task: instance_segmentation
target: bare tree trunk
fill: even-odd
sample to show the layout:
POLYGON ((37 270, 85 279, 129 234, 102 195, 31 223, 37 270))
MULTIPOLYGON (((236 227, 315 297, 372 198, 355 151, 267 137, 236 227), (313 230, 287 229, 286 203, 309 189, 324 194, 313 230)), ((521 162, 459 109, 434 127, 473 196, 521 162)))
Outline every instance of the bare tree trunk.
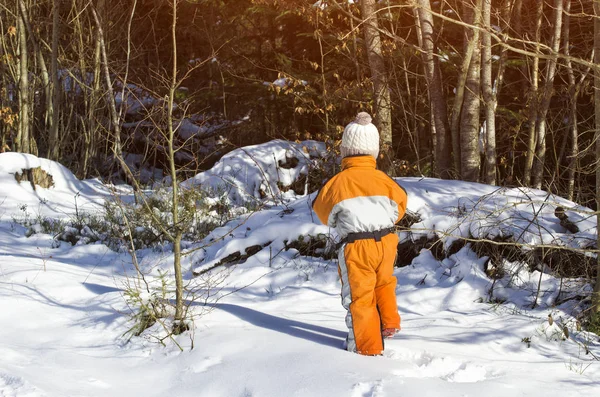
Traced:
POLYGON ((484 30, 482 34, 482 65, 481 69, 482 89, 483 98, 485 103, 485 156, 484 179, 487 184, 496 185, 496 138, 495 115, 497 104, 496 94, 493 87, 492 76, 492 43, 490 31, 491 31, 491 0, 483 0, 483 9, 482 11, 484 30))
POLYGON ((442 178, 449 178, 452 176, 451 147, 450 143, 446 103, 441 82, 441 74, 437 60, 434 53, 434 22, 429 0, 414 0, 414 6, 417 11, 418 22, 422 39, 423 59, 425 72, 429 93, 432 118, 434 122, 431 127, 432 133, 435 133, 434 171, 436 175, 442 178))
MULTIPOLYGON (((89 101, 88 116, 88 126, 90 137, 90 145, 86 153, 86 166, 83 171, 87 173, 87 161, 96 157, 98 153, 98 146, 101 141, 100 130, 97 123, 96 116, 101 99, 102 96, 101 91, 102 59, 101 55, 102 41, 101 30, 96 28, 94 44, 95 44, 93 71, 93 83, 89 101)), ((101 16, 104 12, 105 4, 105 0, 99 0, 97 6, 98 11, 101 16)))
MULTIPOLYGON (((539 98, 538 99, 539 79, 539 57, 535 56, 533 60, 530 76, 529 111, 528 141, 525 165, 524 170, 523 181, 524 185, 529 186, 531 182, 532 171, 534 160, 537 139, 536 134, 537 128, 536 128, 539 98)), ((544 1, 539 1, 536 13, 536 27, 535 32, 536 54, 540 52, 541 29, 544 1)))
MULTIPOLYGON (((86 84, 82 88, 84 107, 84 113, 80 117, 80 121, 82 132, 83 144, 78 153, 79 162, 77 172, 77 176, 82 179, 86 178, 89 166, 90 158, 90 154, 95 144, 92 138, 92 132, 90 119, 94 111, 91 104, 91 100, 93 88, 91 88, 96 82, 86 80, 86 84)), ((89 76, 87 63, 88 59, 86 52, 88 45, 85 41, 84 34, 84 29, 82 25, 82 15, 78 11, 80 6, 77 0, 73 0, 71 7, 71 11, 76 15, 72 20, 73 25, 72 28, 73 33, 77 38, 77 47, 79 63, 79 71, 82 76, 89 76)), ((96 37, 92 33, 90 37, 96 37)), ((89 40, 94 43, 94 39, 89 40)))
POLYGON ((327 85, 327 81, 325 73, 325 53, 323 47, 322 33, 319 27, 319 15, 320 11, 318 7, 314 9, 316 9, 316 27, 317 31, 314 33, 317 37, 319 45, 320 55, 320 61, 321 81, 322 91, 321 96, 323 101, 323 105, 325 120, 325 131, 329 133, 330 124, 329 115, 329 106, 327 85))
POLYGON ((52 129, 53 115, 54 110, 52 100, 50 80, 44 57, 35 34, 35 32, 31 25, 31 22, 29 18, 27 8, 23 0, 18 0, 18 6, 28 35, 32 42, 34 53, 37 58, 41 76, 44 87, 44 94, 46 102, 46 107, 44 120, 46 129, 48 130, 52 129))
POLYGON ((361 0, 361 9, 362 15, 365 21, 364 26, 364 33, 365 41, 374 89, 375 109, 375 117, 380 134, 381 149, 380 152, 384 157, 380 163, 382 170, 390 175, 394 174, 393 160, 392 141, 391 104, 390 91, 386 69, 384 61, 377 17, 377 5, 376 0, 361 0))
MULTIPOLYGON (((361 72, 361 68, 359 60, 358 49, 358 40, 354 24, 354 18, 349 18, 352 35, 352 51, 355 69, 356 71, 356 81, 361 81, 362 74, 361 72)), ((352 15, 351 5, 350 1, 347 4, 347 12, 352 15)), ((362 99, 362 89, 360 85, 358 87, 358 97, 362 99)))
POLYGON ((546 153, 547 115, 550 103, 553 93, 554 78, 556 74, 557 63, 562 29, 563 5, 563 0, 555 0, 554 5, 554 29, 551 44, 551 58, 547 60, 545 80, 536 124, 537 128, 536 135, 537 140, 536 151, 536 157, 533 170, 533 186, 540 189, 542 186, 546 153))
MULTIPOLYGON (((468 181, 479 181, 479 176, 481 165, 479 141, 480 129, 479 115, 480 109, 480 101, 479 97, 480 89, 480 66, 481 62, 480 39, 479 29, 468 29, 465 36, 467 51, 470 55, 470 60, 466 72, 466 77, 464 85, 464 97, 460 114, 460 141, 461 179, 468 181)), ((481 8, 482 0, 477 0, 475 4, 462 4, 465 9, 465 20, 471 23, 475 26, 479 26, 481 19, 481 8)))
MULTIPOLYGON (((432 168, 435 174, 440 175, 437 171, 437 147, 435 121, 431 96, 431 90, 427 88, 428 101, 430 108, 429 116, 430 132, 428 139, 431 148, 430 152, 433 159, 433 166, 432 168)), ((418 5, 413 5, 413 15, 415 20, 417 41, 420 48, 425 49, 420 18, 419 17, 419 10, 418 5)), ((429 86, 429 75, 427 71, 427 68, 424 64, 425 73, 427 84, 429 86)), ((411 85, 407 84, 407 88, 411 85)), ((425 58, 426 54, 422 57, 425 58)))
MULTIPOLYGON (((515 163, 517 160, 517 141, 521 139, 521 128, 516 130, 510 152, 510 163, 505 180, 508 182, 515 182, 517 179, 515 175, 515 163)), ((522 21, 522 6, 523 0, 515 0, 513 12, 514 22, 510 24, 514 33, 510 32, 509 35, 512 34, 517 37, 523 37, 522 30, 523 32, 522 21)), ((526 60, 520 65, 521 75, 524 78, 529 75, 527 62, 526 60)), ((527 83, 522 84, 523 90, 523 98, 530 100, 530 93, 528 92, 527 83)), ((527 163, 527 157, 528 151, 525 152, 525 163, 527 163)), ((523 177, 522 183, 525 183, 525 177, 523 177)), ((529 167, 529 179, 530 177, 530 173, 531 167, 529 167)), ((520 122, 519 127, 524 123, 520 122)), ((523 175, 527 174, 524 170, 523 175)), ((524 169, 526 168, 526 164, 524 164, 524 169)), ((512 17, 510 22, 513 22, 512 17)))
POLYGON ((173 113, 175 95, 178 84, 177 75, 177 38, 176 34, 177 18, 177 4, 179 0, 173 0, 172 10, 173 14, 172 19, 172 50, 173 60, 171 82, 169 89, 168 104, 168 142, 170 173, 173 182, 172 189, 172 212, 174 228, 173 250, 174 256, 174 268, 176 287, 176 309, 175 318, 176 326, 181 330, 184 315, 183 308, 183 282, 181 264, 181 249, 182 231, 179 225, 179 196, 177 174, 175 159, 175 150, 174 146, 175 136, 173 113))
MULTIPOLYGON (((496 79, 493 85, 493 95, 496 108, 498 104, 498 97, 503 88, 508 56, 508 50, 505 46, 501 46, 500 55, 496 79)), ((501 27, 502 31, 506 32, 501 36, 504 43, 509 40, 509 28, 512 24, 512 14, 516 5, 515 0, 507 0, 504 5, 501 11, 502 24, 501 27)))
POLYGON ((570 150, 567 156, 567 166, 568 170, 567 177, 567 198, 572 201, 574 197, 575 179, 577 165, 578 149, 578 126, 577 99, 579 95, 579 88, 577 84, 571 61, 568 58, 570 55, 569 45, 570 47, 570 16, 571 2, 566 0, 565 5, 563 50, 566 57, 566 64, 569 83, 570 120, 570 127, 569 129, 571 141, 570 150))
MULTIPOLYGON (((58 69, 58 44, 60 33, 60 10, 61 0, 54 0, 53 5, 52 48, 51 69, 52 87, 52 97, 51 101, 52 115, 52 122, 50 126, 50 131, 49 154, 51 159, 58 160, 60 155, 60 143, 61 141, 59 135, 59 110, 58 112, 60 95, 58 69)), ((84 79, 86 78, 82 75, 84 79)))
MULTIPOLYGON (((508 56, 508 49, 504 46, 502 46, 500 52, 500 57, 495 85, 493 92, 497 107, 497 99, 502 89, 508 56)), ((505 32, 502 36, 503 42, 508 41, 509 35, 509 26, 511 25, 513 6, 515 0, 509 0, 505 1, 501 11, 502 24, 501 27, 502 31, 505 32)))
POLYGON ((103 28, 96 9, 92 7, 92 14, 95 21, 98 35, 98 39, 102 61, 104 78, 107 86, 106 89, 107 102, 109 106, 112 126, 114 133, 113 135, 112 150, 116 157, 121 157, 122 153, 121 134, 121 128, 120 119, 116 108, 114 91, 108 65, 108 59, 104 37, 103 28))
MULTIPOLYGON (((597 164, 600 160, 600 70, 597 66, 594 71, 594 94, 595 116, 596 165, 596 206, 600 209, 600 166, 597 164)), ((595 17, 594 22, 594 61, 596 65, 600 65, 600 0, 594 0, 594 13, 595 17)), ((597 264, 595 285, 592 300, 592 311, 597 320, 600 315, 600 255, 597 255, 597 264)), ((600 216, 597 212, 597 230, 600 231, 600 216)), ((600 247, 600 233, 597 233, 597 247, 600 247)))
POLYGON ((17 17, 17 30, 19 37, 19 105, 18 134, 16 140, 16 151, 24 153, 31 153, 30 138, 30 120, 29 83, 28 56, 27 41, 27 37, 23 13, 19 13, 17 17))
MULTIPOLYGON (((11 123, 4 122, 0 124, 0 153, 4 153, 6 149, 10 149, 7 144, 7 138, 10 133, 11 123)), ((4 62, 0 62, 0 86, 7 87, 8 80, 6 76, 8 72, 4 62)), ((4 35, 0 35, 0 59, 4 59, 6 52, 4 35)), ((5 32, 4 27, 2 16, 3 14, 0 9, 0 32, 5 32)), ((4 109, 4 99, 3 95, 0 95, 0 109, 4 109)))
MULTIPOLYGON (((467 87, 467 79, 472 76, 468 73, 472 72, 471 66, 474 53, 479 43, 475 39, 475 34, 479 35, 478 30, 471 33, 466 28, 465 33, 465 55, 461 66, 461 70, 455 91, 456 91, 450 119, 450 131, 452 139, 452 147, 454 154, 454 166, 459 172, 460 176, 464 178, 462 166, 463 158, 462 160, 463 150, 469 150, 461 148, 461 116, 463 109, 465 99, 465 91, 467 87)), ((469 0, 469 4, 463 3, 463 19, 474 25, 478 23, 472 4, 469 0)))
MULTIPOLYGON (((420 141, 422 128, 420 128, 421 124, 417 117, 412 116, 411 119, 415 145, 415 152, 417 159, 417 171, 422 175, 421 166, 421 148, 420 141)), ((413 13, 416 26, 416 32, 418 44, 420 48, 423 48, 423 40, 421 27, 417 9, 413 7, 413 13)), ((431 148, 430 152, 435 160, 435 153, 436 149, 435 140, 435 122, 432 114, 430 111, 429 118, 429 122, 431 126, 431 148)), ((411 85, 409 79, 409 70, 406 64, 406 59, 403 57, 405 84, 410 99, 411 97, 411 91, 409 88, 411 85)), ((417 94, 419 85, 417 81, 415 81, 415 100, 409 100, 412 104, 413 115, 417 115, 417 107, 419 102, 417 94)), ((429 90, 427 90, 428 99, 428 103, 431 104, 431 98, 429 94, 429 90)))
MULTIPOLYGON (((522 5, 523 0, 515 0, 513 12, 514 18, 514 25, 512 23, 508 26, 513 27, 514 36, 518 37, 522 37, 522 5)), ((523 76, 528 76, 528 70, 527 66, 525 62, 523 62, 520 67, 523 76)))

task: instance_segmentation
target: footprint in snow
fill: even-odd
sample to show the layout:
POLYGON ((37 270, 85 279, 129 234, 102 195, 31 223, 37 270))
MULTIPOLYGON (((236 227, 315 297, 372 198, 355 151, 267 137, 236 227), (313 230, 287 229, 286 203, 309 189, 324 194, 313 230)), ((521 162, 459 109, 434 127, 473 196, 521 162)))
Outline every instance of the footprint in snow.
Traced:
POLYGON ((253 397, 253 394, 249 389, 245 388, 243 392, 240 396, 241 397, 253 397))
POLYGON ((394 371, 394 375, 418 378, 439 378, 448 382, 465 383, 471 383, 480 382, 493 377, 497 377, 496 375, 490 374, 488 370, 482 366, 448 357, 437 357, 425 352, 411 356, 409 355, 402 357, 396 352, 392 352, 388 357, 406 359, 413 362, 412 368, 398 370, 394 371))
POLYGON ((352 392, 351 397, 377 397, 382 395, 383 390, 382 381, 368 382, 361 382, 354 385, 352 392))
POLYGON ((91 377, 89 379, 88 377, 88 382, 91 386, 103 389, 107 389, 111 387, 111 385, 99 379, 98 379, 91 377))
POLYGON ((40 390, 33 386, 28 384, 24 379, 18 376, 14 376, 4 373, 0 372, 0 397, 17 397, 40 396, 45 395, 40 390))
POLYGON ((222 360, 221 357, 205 357, 204 359, 199 361, 188 367, 188 371, 195 373, 199 373, 207 371, 209 369, 214 366, 221 364, 222 360))

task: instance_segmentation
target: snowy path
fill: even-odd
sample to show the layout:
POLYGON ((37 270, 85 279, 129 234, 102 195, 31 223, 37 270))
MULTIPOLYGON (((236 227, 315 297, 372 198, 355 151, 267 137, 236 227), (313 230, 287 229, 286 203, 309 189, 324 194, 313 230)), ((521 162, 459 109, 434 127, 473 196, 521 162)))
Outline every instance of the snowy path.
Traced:
POLYGON ((595 395, 600 389, 597 366, 592 365, 581 375, 567 368, 568 361, 560 350, 573 350, 568 341, 563 343, 541 341, 528 348, 521 341, 528 331, 534 333, 541 321, 535 317, 490 311, 488 306, 479 304, 459 312, 453 310, 431 311, 431 302, 419 304, 399 294, 399 306, 407 308, 403 316, 403 332, 388 343, 384 357, 364 357, 347 353, 339 348, 346 334, 336 284, 290 286, 271 296, 256 289, 245 290, 218 303, 214 310, 199 319, 194 334, 195 350, 183 352, 140 341, 124 344, 118 338, 125 328, 125 318, 119 312, 124 309, 118 285, 121 280, 112 267, 119 257, 110 253, 91 273, 89 266, 76 265, 73 260, 46 260, 44 272, 42 259, 33 259, 30 253, 17 254, 3 244, 0 323, 0 396, 115 396, 119 395, 244 396, 447 396, 480 395, 483 389, 490 396, 522 395, 539 396, 558 393, 563 396, 595 395))

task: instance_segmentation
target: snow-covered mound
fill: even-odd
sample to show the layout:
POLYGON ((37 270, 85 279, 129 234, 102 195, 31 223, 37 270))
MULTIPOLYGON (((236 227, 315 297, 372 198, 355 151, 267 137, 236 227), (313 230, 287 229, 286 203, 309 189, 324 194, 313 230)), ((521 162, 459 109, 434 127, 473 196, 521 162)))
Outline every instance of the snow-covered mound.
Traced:
POLYGON ((458 238, 481 239, 508 238, 530 249, 540 244, 589 248, 596 241, 596 218, 592 210, 555 195, 539 190, 527 188, 507 188, 467 182, 442 180, 431 178, 398 178, 398 182, 407 190, 409 198, 408 208, 420 216, 421 222, 411 226, 413 238, 423 235, 437 235, 448 245, 458 238), (554 213, 560 206, 571 221, 578 226, 579 232, 569 233, 554 213))
POLYGON ((106 198, 110 196, 110 190, 97 180, 79 181, 70 170, 56 162, 27 154, 9 152, 0 154, 0 219, 8 219, 28 211, 31 215, 50 216, 61 218, 72 215, 76 211, 95 211, 100 209, 106 198), (18 182, 14 175, 23 173, 23 170, 38 168, 39 167, 52 177, 53 186, 45 188, 39 186, 33 187, 31 182, 27 181, 18 182))
POLYGON ((183 184, 189 187, 200 186, 211 191, 213 196, 226 196, 228 202, 235 205, 251 204, 255 206, 259 203, 280 203, 293 200, 311 193, 307 190, 309 169, 314 166, 315 159, 323 157, 326 149, 324 143, 315 141, 304 141, 299 143, 280 140, 275 140, 264 144, 251 146, 234 150, 221 158, 210 170, 200 173, 183 184), (290 186, 300 180, 305 180, 304 186, 295 189, 290 186))
MULTIPOLYGON (((589 248, 595 243, 596 229, 596 219, 591 210, 564 199, 539 190, 523 188, 504 188, 469 182, 440 180, 432 178, 397 178, 398 183, 406 189, 408 194, 408 210, 418 215, 420 221, 412 225, 410 230, 400 233, 401 241, 416 240, 423 236, 440 239, 447 249, 455 240, 493 239, 502 238, 516 244, 525 252, 541 244, 577 248, 589 248), (568 232, 561 224, 555 213, 557 207, 562 207, 569 218, 580 230, 575 233, 568 232)), ((285 241, 295 239, 299 236, 327 236, 333 243, 337 238, 335 231, 321 225, 310 209, 316 192, 309 197, 303 197, 284 205, 279 205, 238 220, 234 228, 230 225, 215 230, 207 239, 223 241, 211 244, 205 252, 205 262, 211 264, 247 247, 275 242, 273 249, 280 249, 285 241), (234 240, 221 239, 227 235, 234 240)), ((263 175, 254 170, 250 185, 255 186, 263 181, 263 175)), ((249 158, 255 158, 259 154, 252 148, 244 148, 249 158)), ((212 178, 215 171, 211 171, 196 178, 212 178)), ((215 167, 221 171, 224 166, 220 164, 215 167)), ((235 183, 242 184, 241 179, 235 179, 235 183)), ((268 150, 274 150, 273 146, 267 146, 268 150)), ((243 191, 243 187, 231 194, 243 191)))

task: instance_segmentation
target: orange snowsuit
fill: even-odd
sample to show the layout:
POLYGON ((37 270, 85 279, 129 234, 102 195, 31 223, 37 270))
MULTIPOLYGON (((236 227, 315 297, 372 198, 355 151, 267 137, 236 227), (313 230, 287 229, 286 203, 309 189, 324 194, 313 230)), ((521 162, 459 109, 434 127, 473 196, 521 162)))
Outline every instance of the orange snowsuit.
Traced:
POLYGON ((393 268, 397 251, 398 236, 390 230, 405 214, 407 201, 406 192, 397 183, 384 173, 376 169, 376 159, 369 155, 345 157, 342 161, 342 170, 325 184, 318 194, 312 206, 322 223, 334 228, 344 243, 338 252, 339 262, 338 269, 342 284, 341 292, 342 304, 347 311, 346 322, 349 330, 346 350, 367 355, 381 354, 383 350, 383 341, 381 330, 387 328, 400 329, 400 317, 397 310, 395 289, 397 281, 393 274, 393 268))

